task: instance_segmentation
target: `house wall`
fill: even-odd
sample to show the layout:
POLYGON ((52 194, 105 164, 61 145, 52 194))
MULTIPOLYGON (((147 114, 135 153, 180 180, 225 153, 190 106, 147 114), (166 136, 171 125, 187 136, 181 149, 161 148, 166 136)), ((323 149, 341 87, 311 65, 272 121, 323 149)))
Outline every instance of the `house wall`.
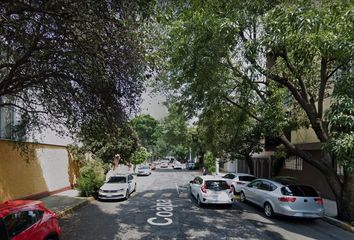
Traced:
POLYGON ((49 145, 45 144, 22 143, 22 148, 26 151, 22 151, 15 147, 13 142, 5 140, 0 140, 0 202, 11 199, 30 198, 34 199, 48 195, 55 192, 71 188, 72 185, 75 184, 78 169, 73 158, 68 153, 66 147, 62 146, 49 145))
MULTIPOLYGON (((322 173, 314 167, 307 163, 308 162, 303 161, 303 169, 301 170, 295 170, 285 169, 284 167, 280 170, 278 175, 281 176, 291 176, 296 178, 298 183, 300 184, 309 185, 313 187, 320 192, 321 196, 328 199, 333 200, 335 200, 335 197, 326 180, 322 173)), ((312 154, 316 157, 321 157, 321 153, 318 149, 317 151, 307 151, 312 154)))

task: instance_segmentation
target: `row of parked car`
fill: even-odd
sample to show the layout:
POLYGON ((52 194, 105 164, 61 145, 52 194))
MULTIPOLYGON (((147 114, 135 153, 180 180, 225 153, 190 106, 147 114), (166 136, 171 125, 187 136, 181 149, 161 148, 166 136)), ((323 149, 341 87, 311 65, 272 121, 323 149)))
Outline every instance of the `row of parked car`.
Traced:
POLYGON ((277 215, 283 215, 295 217, 314 218, 322 218, 324 215, 323 199, 319 196, 319 194, 313 187, 299 184, 286 183, 268 179, 258 179, 254 176, 247 174, 236 174, 230 173, 221 177, 217 176, 198 176, 190 182, 190 189, 191 193, 195 198, 199 206, 206 204, 227 204, 232 205, 234 201, 234 194, 240 194, 240 199, 242 203, 248 201, 257 205, 263 209, 266 216, 271 218, 277 215))

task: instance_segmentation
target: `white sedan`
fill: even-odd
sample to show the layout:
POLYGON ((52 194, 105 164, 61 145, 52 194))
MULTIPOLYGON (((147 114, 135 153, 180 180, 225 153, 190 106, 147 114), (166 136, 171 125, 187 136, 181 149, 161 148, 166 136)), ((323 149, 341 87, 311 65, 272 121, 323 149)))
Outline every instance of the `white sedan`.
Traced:
POLYGON ((226 204, 233 205, 233 193, 230 187, 224 179, 216 176, 211 176, 205 175, 207 176, 197 176, 194 180, 190 181, 190 189, 191 193, 196 199, 199 206, 201 206, 204 204, 226 204))
POLYGON ((256 179, 256 177, 252 175, 243 173, 229 173, 225 175, 221 178, 224 178, 231 187, 234 193, 235 194, 239 194, 241 191, 242 187, 247 186, 245 185, 256 179))
POLYGON ((122 174, 118 175, 114 175, 110 177, 109 178, 100 188, 98 197, 100 200, 121 199, 128 199, 130 194, 136 190, 136 182, 134 177, 130 174, 122 174))

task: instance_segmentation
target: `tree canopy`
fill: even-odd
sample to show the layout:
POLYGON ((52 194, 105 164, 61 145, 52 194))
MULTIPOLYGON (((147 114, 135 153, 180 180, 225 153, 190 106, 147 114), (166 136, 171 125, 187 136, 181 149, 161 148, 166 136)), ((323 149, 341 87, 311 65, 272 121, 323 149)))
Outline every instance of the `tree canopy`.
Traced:
POLYGON ((0 8, 0 86, 1 107, 13 107, 20 116, 23 125, 27 130, 38 129, 45 127, 56 128, 59 124, 63 124, 72 132, 77 132, 84 124, 90 124, 97 117, 107 119, 108 127, 113 124, 120 124, 125 121, 127 115, 135 110, 143 88, 142 84, 144 70, 143 49, 140 44, 138 36, 139 21, 149 12, 149 8, 144 8, 148 1, 60 1, 33 1, 17 0, 15 1, 2 1, 0 8))

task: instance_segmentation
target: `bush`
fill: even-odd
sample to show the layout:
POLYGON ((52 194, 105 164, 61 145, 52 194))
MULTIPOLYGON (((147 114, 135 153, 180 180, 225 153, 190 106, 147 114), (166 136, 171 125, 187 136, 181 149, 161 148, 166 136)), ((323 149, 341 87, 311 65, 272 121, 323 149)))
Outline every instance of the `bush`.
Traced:
POLYGON ((205 156, 204 163, 205 166, 208 172, 208 173, 212 173, 216 172, 216 160, 211 152, 208 151, 205 156))
POLYGON ((84 167, 80 168, 80 176, 77 180, 77 187, 80 191, 80 195, 86 197, 91 196, 95 196, 99 189, 102 185, 104 182, 105 178, 103 165, 100 161, 96 160, 87 163, 84 167))

